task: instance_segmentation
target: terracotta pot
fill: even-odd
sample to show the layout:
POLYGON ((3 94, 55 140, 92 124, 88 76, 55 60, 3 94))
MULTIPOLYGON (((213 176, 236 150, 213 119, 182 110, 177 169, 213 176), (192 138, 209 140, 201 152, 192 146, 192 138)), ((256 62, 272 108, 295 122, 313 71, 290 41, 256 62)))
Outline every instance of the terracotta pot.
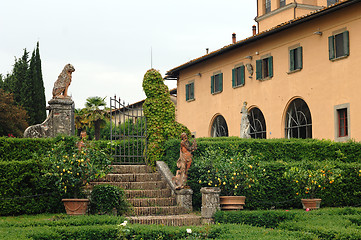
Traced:
POLYGON ((242 210, 244 205, 245 205, 245 201, 246 197, 244 196, 220 196, 220 200, 221 210, 242 210))
POLYGON ((304 209, 305 209, 309 208, 308 209, 312 210, 320 208, 321 199, 301 199, 302 204, 304 209))
POLYGON ((86 213, 89 202, 89 199, 62 199, 62 201, 64 204, 66 211, 67 214, 70 215, 85 215, 86 213))

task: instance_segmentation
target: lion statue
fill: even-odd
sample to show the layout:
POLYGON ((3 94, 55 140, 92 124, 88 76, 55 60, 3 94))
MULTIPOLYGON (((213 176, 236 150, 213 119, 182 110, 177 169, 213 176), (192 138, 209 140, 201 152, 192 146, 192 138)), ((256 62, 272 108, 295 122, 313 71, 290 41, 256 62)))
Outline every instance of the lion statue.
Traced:
POLYGON ((55 81, 52 93, 53 95, 53 99, 58 98, 70 98, 67 94, 69 85, 70 85, 72 77, 72 72, 76 71, 72 64, 67 64, 62 71, 58 77, 59 78, 55 81))

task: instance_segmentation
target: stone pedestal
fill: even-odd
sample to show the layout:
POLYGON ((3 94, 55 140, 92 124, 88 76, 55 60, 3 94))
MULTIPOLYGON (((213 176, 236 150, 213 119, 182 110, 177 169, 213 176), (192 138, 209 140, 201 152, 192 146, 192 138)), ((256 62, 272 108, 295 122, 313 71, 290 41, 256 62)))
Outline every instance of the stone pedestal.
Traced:
POLYGON ((202 194, 202 201, 201 214, 203 223, 210 224, 214 222, 213 217, 214 213, 218 210, 220 210, 220 206, 219 195, 221 191, 220 188, 216 187, 205 187, 200 190, 202 194))
POLYGON ((49 104, 48 108, 50 112, 47 118, 43 123, 31 126, 26 129, 24 133, 24 138, 38 138, 55 137, 60 134, 69 135, 74 135, 75 131, 74 120, 74 102, 70 99, 66 98, 62 99, 52 99, 47 103, 49 104))
POLYGON ((182 189, 180 190, 176 190, 175 192, 176 196, 176 200, 179 206, 181 206, 188 210, 189 212, 193 211, 192 201, 192 197, 193 191, 192 189, 182 189))

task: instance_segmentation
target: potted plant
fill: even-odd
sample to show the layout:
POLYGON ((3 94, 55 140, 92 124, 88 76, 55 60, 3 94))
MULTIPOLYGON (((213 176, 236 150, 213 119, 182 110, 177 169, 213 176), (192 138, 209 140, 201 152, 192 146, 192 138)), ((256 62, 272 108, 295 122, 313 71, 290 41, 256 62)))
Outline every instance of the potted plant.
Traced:
POLYGON ((220 202, 222 210, 234 210, 243 209, 245 202, 244 189, 249 188, 258 183, 258 179, 264 175, 265 170, 261 168, 250 153, 249 151, 234 154, 230 158, 222 149, 206 149, 205 153, 201 157, 201 161, 203 161, 203 170, 205 173, 200 175, 199 182, 201 185, 209 187, 219 187, 221 190, 220 202))
POLYGON ((48 175, 53 177, 57 186, 64 194, 64 195, 69 197, 62 200, 64 203, 67 214, 72 215, 78 215, 85 214, 89 200, 83 197, 83 189, 89 182, 105 176, 109 171, 111 162, 109 156, 102 150, 90 144, 86 143, 86 147, 78 149, 76 145, 76 138, 72 137, 61 137, 55 144, 51 151, 48 154, 47 159, 50 165, 48 175))
POLYGON ((320 195, 322 191, 326 189, 329 185, 334 184, 340 181, 342 177, 341 170, 330 163, 309 163, 303 162, 291 167, 286 171, 284 175, 288 179, 294 184, 297 196, 301 198, 301 201, 304 209, 308 209, 311 210, 320 208, 321 200, 320 195))

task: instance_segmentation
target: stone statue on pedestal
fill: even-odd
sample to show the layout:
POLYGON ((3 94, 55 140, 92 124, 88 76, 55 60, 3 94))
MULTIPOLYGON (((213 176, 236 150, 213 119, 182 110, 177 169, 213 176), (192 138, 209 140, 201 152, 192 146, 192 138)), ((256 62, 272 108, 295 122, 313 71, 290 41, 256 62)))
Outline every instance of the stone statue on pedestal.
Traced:
POLYGON ((250 123, 249 123, 247 107, 247 102, 244 102, 241 111, 241 127, 240 136, 241 138, 245 138, 247 139, 251 138, 250 134, 250 123))
POLYGON ((68 88, 71 82, 72 77, 71 75, 75 70, 71 64, 67 64, 63 70, 54 84, 53 93, 53 98, 48 102, 49 106, 46 108, 50 110, 48 117, 43 123, 34 125, 27 128, 24 133, 24 138, 38 138, 55 137, 60 134, 69 135, 74 135, 75 130, 74 123, 74 103, 71 99, 67 94, 68 88))
POLYGON ((177 167, 180 169, 176 171, 176 176, 172 178, 175 185, 176 185, 176 189, 181 189, 186 187, 187 177, 188 171, 191 165, 192 161, 192 152, 196 150, 197 146, 196 142, 194 139, 192 144, 190 143, 186 134, 187 133, 182 133, 181 136, 182 140, 180 146, 180 156, 177 162, 177 167))

